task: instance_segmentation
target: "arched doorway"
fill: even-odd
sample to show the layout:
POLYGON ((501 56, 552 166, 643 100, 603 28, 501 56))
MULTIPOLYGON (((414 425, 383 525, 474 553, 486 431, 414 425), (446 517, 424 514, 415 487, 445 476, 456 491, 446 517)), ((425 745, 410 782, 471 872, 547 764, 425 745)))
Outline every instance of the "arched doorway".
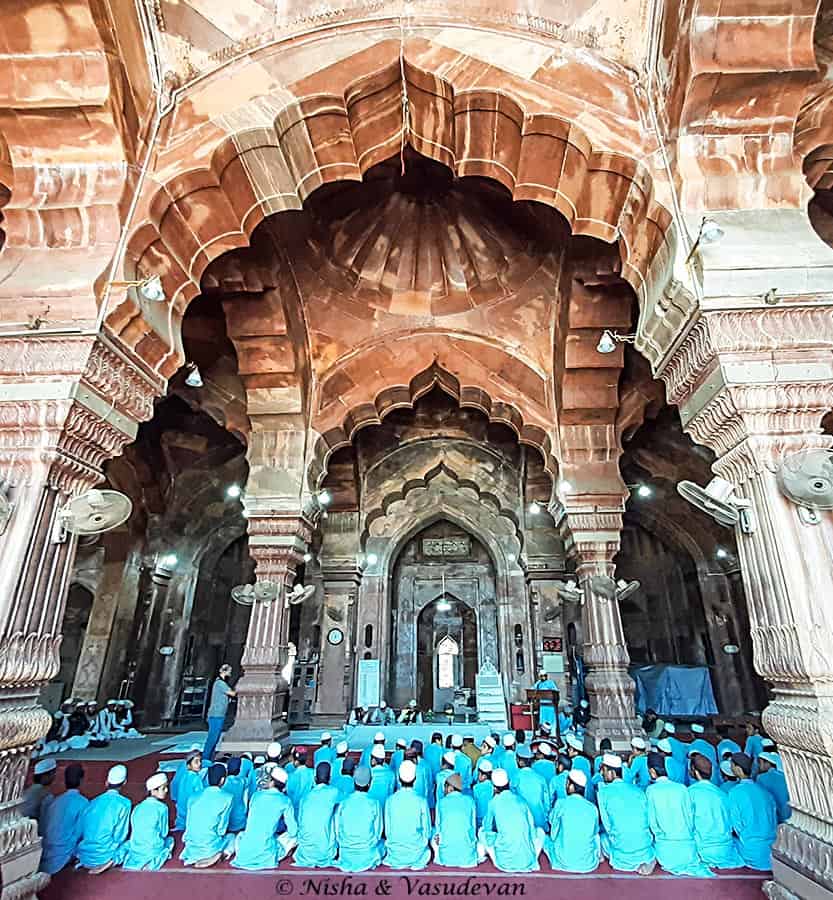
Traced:
POLYGON ((414 535, 404 546, 393 567, 392 584, 389 698, 394 706, 403 706, 414 697, 422 709, 442 711, 446 704, 473 702, 476 672, 487 659, 499 668, 494 564, 484 545, 468 532, 450 521, 441 520, 414 535))
POLYGON ((62 627, 63 635, 60 651, 60 668, 56 681, 60 683, 62 696, 54 699, 60 700, 71 695, 82 647, 93 604, 93 595, 89 589, 77 583, 72 583, 69 588, 62 627))
POLYGON ((478 661, 477 621, 476 612, 466 603, 448 592, 443 592, 420 611, 417 624, 417 701, 421 709, 441 712, 449 705, 468 702, 473 697, 478 661))

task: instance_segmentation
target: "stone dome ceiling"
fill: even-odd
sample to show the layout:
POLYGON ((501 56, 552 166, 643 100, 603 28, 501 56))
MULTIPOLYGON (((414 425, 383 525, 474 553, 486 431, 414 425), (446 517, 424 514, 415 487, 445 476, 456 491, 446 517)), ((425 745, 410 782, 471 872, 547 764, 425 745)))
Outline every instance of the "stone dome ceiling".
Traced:
POLYGON ((552 252, 535 227, 529 210, 511 212, 512 201, 495 187, 431 177, 420 164, 412 177, 376 179, 359 192, 348 191, 357 200, 354 205, 324 202, 316 206, 316 224, 308 241, 319 273, 339 293, 349 295, 352 301, 398 316, 445 316, 458 314, 514 296, 547 262, 552 252))

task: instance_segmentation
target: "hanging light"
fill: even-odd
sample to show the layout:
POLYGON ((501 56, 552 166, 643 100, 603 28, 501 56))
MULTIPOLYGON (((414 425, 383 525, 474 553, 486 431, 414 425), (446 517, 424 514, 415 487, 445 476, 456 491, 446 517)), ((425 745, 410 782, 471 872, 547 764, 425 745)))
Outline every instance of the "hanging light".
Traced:
POLYGON ((713 218, 708 217, 704 217, 700 227, 700 240, 704 243, 716 243, 724 237, 725 232, 713 218))
POLYGON ((154 302, 163 302, 166 298, 165 292, 159 274, 150 276, 142 281, 138 286, 139 292, 144 299, 154 302))
POLYGON ((200 371, 195 363, 190 363, 188 366, 188 374, 185 380, 186 385, 193 388, 200 388, 204 386, 204 382, 201 375, 200 371))
POLYGON ((643 484, 640 484, 637 488, 636 492, 638 497, 643 499, 647 499, 653 496, 653 490, 651 486, 643 484))
POLYGON ((369 553, 366 557, 366 561, 368 565, 373 566, 378 562, 378 558, 377 554, 373 553, 369 553))
POLYGON ((436 606, 436 610, 439 612, 447 612, 451 610, 452 606, 450 602, 447 599, 443 598, 437 601, 436 606))
POLYGON ((723 560, 728 557, 728 552, 723 548, 719 546, 716 551, 715 555, 717 559, 723 560))
POLYGON ((534 500, 529 504, 529 512, 534 515, 536 515, 540 513, 542 509, 541 505, 538 501, 534 500))
POLYGON ((166 568, 171 568, 177 564, 178 560, 177 556, 172 553, 171 554, 167 554, 161 557, 160 562, 161 565, 166 568))
POLYGON ((567 494, 572 492, 573 488, 572 484, 566 480, 561 480, 559 483, 559 489, 562 494, 567 494))
POLYGON ((609 330, 605 330, 601 336, 596 349, 599 353, 606 354, 614 352, 616 348, 616 343, 611 332, 609 330))
POLYGON ((242 490, 240 486, 236 484, 231 484, 226 490, 226 496, 231 499, 236 499, 241 496, 242 490))
POLYGON ((313 556, 310 552, 306 552, 303 556, 303 561, 306 563, 311 562, 313 558, 313 556))
POLYGON ((332 501, 332 496, 328 489, 324 489, 318 493, 317 499, 320 505, 324 507, 328 506, 332 501))

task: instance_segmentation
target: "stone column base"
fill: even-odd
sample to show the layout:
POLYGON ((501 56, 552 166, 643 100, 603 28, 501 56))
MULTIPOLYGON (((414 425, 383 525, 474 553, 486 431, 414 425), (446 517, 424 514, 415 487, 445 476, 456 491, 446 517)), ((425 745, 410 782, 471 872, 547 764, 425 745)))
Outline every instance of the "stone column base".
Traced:
POLYGON ((833 900, 833 845, 826 842, 790 824, 780 825, 772 855, 774 880, 764 883, 764 893, 772 900, 833 900))
POLYGON ((39 892, 46 888, 50 880, 48 874, 37 871, 40 864, 41 852, 41 841, 36 839, 15 852, 3 856, 0 862, 0 882, 2 886, 1 900, 35 900, 39 892))
POLYGON ((249 666, 237 686, 238 696, 238 709, 235 723, 224 735, 218 747, 221 752, 240 752, 246 750, 263 751, 268 743, 274 740, 284 740, 288 734, 288 727, 282 716, 287 703, 289 689, 287 683, 273 667, 249 666))

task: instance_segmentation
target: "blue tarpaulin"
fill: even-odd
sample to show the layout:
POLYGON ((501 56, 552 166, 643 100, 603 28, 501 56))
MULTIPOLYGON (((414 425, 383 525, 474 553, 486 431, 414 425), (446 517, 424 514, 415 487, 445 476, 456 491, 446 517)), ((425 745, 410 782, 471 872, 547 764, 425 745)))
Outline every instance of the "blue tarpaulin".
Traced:
POLYGON ((717 714, 718 710, 714 696, 708 668, 704 666, 697 667, 658 664, 646 666, 631 666, 630 673, 636 684, 636 708, 641 715, 649 708, 654 709, 660 717, 673 716, 701 717, 717 714))

